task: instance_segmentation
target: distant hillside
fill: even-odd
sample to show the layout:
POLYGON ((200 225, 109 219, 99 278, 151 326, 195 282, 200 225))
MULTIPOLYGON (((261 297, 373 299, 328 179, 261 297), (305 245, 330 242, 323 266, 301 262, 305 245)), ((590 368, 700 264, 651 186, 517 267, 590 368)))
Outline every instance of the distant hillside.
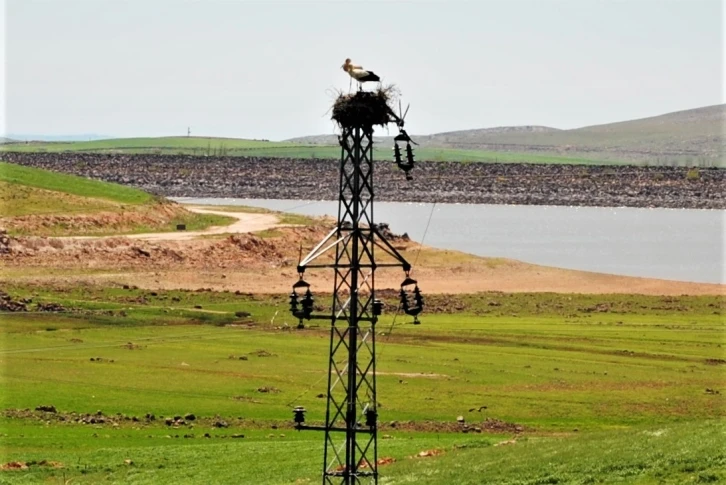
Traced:
POLYGON ((89 141, 112 138, 111 136, 91 133, 89 134, 67 135, 54 135, 32 134, 20 134, 10 133, 6 136, 15 141, 32 141, 55 142, 89 141))
MULTIPOLYGON (((460 148, 457 146, 451 144, 466 144, 466 140, 478 140, 484 136, 503 134, 520 133, 542 133, 563 131, 556 128, 541 126, 504 126, 500 127, 486 128, 460 131, 447 132, 431 135, 412 135, 417 143, 434 148, 460 148)), ((292 138, 283 141, 308 145, 337 145, 337 135, 331 134, 315 135, 292 138)), ((373 139, 375 143, 392 143, 393 136, 374 136, 373 139)), ((468 147, 462 146, 461 148, 465 149, 468 147)))
MULTIPOLYGON (((410 135, 422 146, 432 148, 464 149, 503 152, 534 153, 622 162, 723 164, 722 157, 724 149, 724 130, 726 119, 726 105, 715 105, 690 110, 675 112, 653 117, 567 130, 538 126, 500 127, 449 132, 430 135, 410 135)), ((335 144, 338 139, 334 136, 327 135, 296 138, 286 141, 310 144, 335 144)), ((380 143, 391 143, 391 137, 381 137, 376 140, 380 143)))
MULTIPOLYGON (((467 140, 478 140, 482 137, 494 135, 506 135, 514 133, 540 133, 559 132, 563 130, 555 128, 542 126, 507 126, 438 133, 433 135, 415 135, 415 142, 435 148, 460 148, 450 145, 453 143, 465 144, 467 140)), ((333 145, 337 144, 337 135, 312 135, 285 140, 285 142, 291 142, 312 145, 333 145)), ((374 136, 374 142, 383 142, 387 143, 392 141, 393 136, 379 137, 374 136)))
MULTIPOLYGON (((724 122, 726 118, 726 105, 717 105, 635 120, 566 130, 542 126, 497 127, 412 136, 420 145, 416 149, 416 160, 443 161, 523 163, 672 165, 724 166, 724 122)), ((213 137, 169 137, 109 139, 78 142, 21 142, 0 145, 0 153, 31 152, 83 152, 117 154, 124 153, 178 155, 316 159, 337 159, 341 155, 336 134, 295 138, 281 142, 213 137)), ((392 136, 375 136, 374 155, 376 159, 391 159, 392 136)), ((395 126, 390 126, 390 135, 397 134, 395 126)))
POLYGON ((131 152, 174 153, 187 152, 204 155, 226 155, 238 151, 254 149, 297 147, 299 144, 270 142, 266 140, 255 140, 215 137, 194 137, 152 137, 105 139, 88 141, 66 142, 24 142, 11 145, 5 148, 10 151, 40 151, 61 152, 65 151, 110 152, 131 152))

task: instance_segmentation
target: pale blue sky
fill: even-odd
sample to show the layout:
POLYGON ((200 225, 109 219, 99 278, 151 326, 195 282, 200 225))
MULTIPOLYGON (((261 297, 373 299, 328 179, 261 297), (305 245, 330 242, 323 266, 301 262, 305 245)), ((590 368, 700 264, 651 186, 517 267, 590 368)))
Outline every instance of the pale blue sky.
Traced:
POLYGON ((334 88, 348 90, 348 76, 339 68, 347 56, 377 73, 385 83, 395 82, 411 107, 407 120, 408 132, 419 134, 503 125, 536 124, 568 128, 641 117, 720 103, 724 100, 723 4, 717 0, 516 0, 362 1, 126 0, 4 0, 4 116, 0 128, 12 133, 55 134, 99 133, 117 136, 184 135, 189 125, 194 135, 279 139, 334 131, 328 113, 334 88))

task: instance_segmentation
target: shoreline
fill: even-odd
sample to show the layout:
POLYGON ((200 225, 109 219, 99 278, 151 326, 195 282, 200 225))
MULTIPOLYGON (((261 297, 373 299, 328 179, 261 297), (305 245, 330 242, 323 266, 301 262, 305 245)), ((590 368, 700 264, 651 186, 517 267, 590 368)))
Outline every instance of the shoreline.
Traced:
MULTIPOLYGON (((266 200, 288 201, 313 204, 316 203, 337 203, 339 199, 319 199, 311 198, 303 199, 274 197, 276 198, 226 197, 184 196, 168 196, 167 198, 172 201, 184 205, 207 205, 212 206, 237 205, 232 202, 221 204, 208 203, 210 199, 221 201, 266 200)), ((556 208, 568 208, 577 209, 581 208, 590 209, 611 209, 615 210, 619 209, 642 210, 670 210, 679 211, 683 210, 704 211, 712 211, 721 212, 726 211, 726 207, 722 208, 694 208, 649 206, 637 207, 623 205, 619 206, 611 205, 612 206, 548 204, 536 204, 537 208, 538 207, 545 208, 549 207, 556 208)), ((383 200, 376 198, 374 203, 391 203, 406 204, 427 205, 434 204, 439 205, 462 206, 523 207, 530 206, 534 204, 498 203, 454 202, 447 202, 431 201, 427 202, 413 201, 405 201, 383 200)))
MULTIPOLYGON (((3 281, 22 281, 53 285, 60 282, 84 284, 123 284, 150 289, 210 289, 216 291, 237 291, 253 293, 286 293, 296 278, 294 269, 300 246, 311 247, 328 231, 328 227, 279 225, 279 221, 266 221, 278 229, 273 236, 261 237, 254 234, 256 227, 238 227, 236 231, 227 232, 226 227, 215 232, 214 237, 188 238, 184 233, 164 233, 159 237, 129 236, 97 237, 8 237, 0 253, 4 268, 3 281)), ((724 295, 725 284, 624 275, 530 263, 516 259, 478 256, 460 251, 433 247, 393 235, 404 257, 417 260, 414 271, 418 280, 425 282, 428 294, 460 294, 497 292, 658 295, 666 296, 689 295, 724 295)), ((396 271, 384 271, 376 277, 378 289, 396 291, 402 276, 396 271)), ((313 272, 305 278, 318 289, 333 286, 332 274, 313 272)))

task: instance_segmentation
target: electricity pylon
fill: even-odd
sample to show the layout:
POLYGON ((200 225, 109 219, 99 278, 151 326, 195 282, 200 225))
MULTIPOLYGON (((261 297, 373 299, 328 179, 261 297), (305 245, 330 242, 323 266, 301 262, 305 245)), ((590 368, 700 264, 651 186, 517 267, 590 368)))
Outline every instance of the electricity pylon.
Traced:
MULTIPOLYGON (((377 408, 375 327, 383 305, 375 296, 375 269, 382 267, 402 267, 406 276, 401 285, 400 296, 403 311, 415 318, 424 306, 416 281, 409 277, 411 266, 379 231, 373 219, 374 188, 373 179, 373 128, 371 124, 361 123, 341 124, 342 134, 339 138, 341 147, 340 186, 338 201, 338 219, 335 228, 298 264, 299 281, 294 284, 290 299, 292 313, 300 319, 299 327, 303 327, 303 319, 323 319, 331 322, 327 403, 324 427, 303 425, 305 409, 297 406, 294 411, 296 428, 300 430, 321 430, 325 432, 325 444, 323 470, 323 484, 343 484, 378 483, 377 432, 378 415, 377 408), (303 278, 305 270, 326 268, 334 271, 333 299, 331 313, 326 315, 313 315, 313 297, 309 285, 303 278), (335 252, 334 262, 315 264, 315 260, 331 251, 335 252), (384 251, 386 262, 376 263, 376 251, 384 251)), ((402 128, 403 120, 393 114, 392 119, 402 128)), ((413 167, 412 151, 408 169, 413 167)))

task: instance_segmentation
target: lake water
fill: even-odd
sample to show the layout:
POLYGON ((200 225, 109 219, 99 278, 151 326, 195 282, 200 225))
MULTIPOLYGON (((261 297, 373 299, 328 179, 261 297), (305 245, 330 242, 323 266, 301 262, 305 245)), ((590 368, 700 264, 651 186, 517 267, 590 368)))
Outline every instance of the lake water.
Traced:
MULTIPOLYGON (((713 283, 725 283, 724 277, 726 210, 659 209, 497 205, 374 202, 374 221, 387 223, 395 234, 407 233, 412 239, 434 247, 453 249, 487 257, 504 257, 543 265, 613 274, 713 283), (423 236, 430 217, 430 226, 423 236)), ((247 205, 307 215, 329 215, 337 218, 337 202, 266 199, 200 198, 173 198, 182 203, 221 205, 247 205)))

